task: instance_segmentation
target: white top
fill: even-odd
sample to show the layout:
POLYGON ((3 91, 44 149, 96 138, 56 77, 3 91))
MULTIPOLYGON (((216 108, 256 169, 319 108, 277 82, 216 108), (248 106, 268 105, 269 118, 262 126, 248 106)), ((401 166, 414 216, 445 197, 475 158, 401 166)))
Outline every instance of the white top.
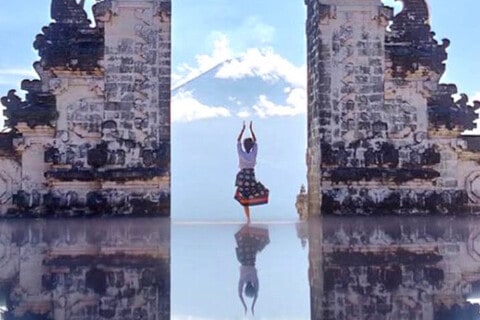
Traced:
POLYGON ((251 282, 257 289, 258 287, 258 282, 257 269, 253 266, 242 266, 244 265, 240 266, 240 274, 239 285, 242 286, 246 283, 251 282))
POLYGON ((242 144, 239 140, 237 143, 237 149, 239 160, 239 168, 242 169, 247 169, 254 168, 256 164, 257 148, 258 150, 257 144, 255 141, 249 153, 245 152, 242 148, 242 144))

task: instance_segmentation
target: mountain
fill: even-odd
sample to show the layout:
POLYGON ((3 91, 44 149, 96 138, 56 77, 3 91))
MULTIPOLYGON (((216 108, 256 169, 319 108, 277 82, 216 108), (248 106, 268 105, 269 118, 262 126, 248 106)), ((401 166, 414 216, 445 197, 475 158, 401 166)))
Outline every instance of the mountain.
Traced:
POLYGON ((208 118, 190 121, 177 119, 172 125, 172 219, 179 221, 240 221, 244 220, 242 207, 232 198, 235 190, 234 182, 238 166, 236 150, 236 141, 243 120, 253 121, 259 147, 256 171, 256 177, 270 189, 270 204, 251 208, 253 220, 295 220, 297 216, 295 209, 295 199, 301 185, 306 183, 306 167, 305 163, 306 141, 306 117, 304 113, 288 116, 278 116, 262 113, 262 100, 272 104, 272 110, 292 111, 294 107, 289 104, 289 94, 295 88, 289 81, 274 74, 267 75, 250 74, 239 77, 219 77, 220 71, 230 62, 228 61, 204 73, 180 87, 172 90, 172 114, 177 114, 180 108, 190 107, 178 102, 178 96, 189 95, 191 104, 221 108, 224 112, 208 118), (249 117, 244 118, 237 116, 240 111, 242 116, 249 112, 249 117))

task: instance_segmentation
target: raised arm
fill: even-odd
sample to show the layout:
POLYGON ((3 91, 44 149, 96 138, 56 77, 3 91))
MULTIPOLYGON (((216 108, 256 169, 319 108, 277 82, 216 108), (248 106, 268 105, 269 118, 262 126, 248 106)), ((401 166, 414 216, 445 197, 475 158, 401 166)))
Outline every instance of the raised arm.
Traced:
POLYGON ((248 309, 243 296, 243 287, 244 283, 240 278, 238 285, 238 295, 244 308, 244 311, 246 315, 248 309))
POLYGON ((252 315, 256 314, 254 312, 255 305, 258 297, 259 289, 259 284, 257 280, 256 287, 257 285, 257 290, 254 297, 252 302, 251 309, 252 315))
POLYGON ((238 142, 242 141, 241 140, 246 127, 245 122, 244 120, 242 128, 237 139, 238 142))
POLYGON ((256 137, 253 130, 253 121, 250 121, 250 127, 249 125, 250 129, 251 135, 254 142, 256 142, 256 137))

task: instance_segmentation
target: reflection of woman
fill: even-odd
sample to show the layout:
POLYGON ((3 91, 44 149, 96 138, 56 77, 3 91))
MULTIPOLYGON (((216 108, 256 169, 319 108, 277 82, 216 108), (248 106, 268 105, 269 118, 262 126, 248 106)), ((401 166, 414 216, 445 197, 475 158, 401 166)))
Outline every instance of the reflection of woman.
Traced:
POLYGON ((234 235, 237 243, 236 251, 237 259, 241 263, 240 270, 240 275, 238 285, 238 294, 246 314, 248 309, 245 300, 244 295, 249 298, 252 298, 251 312, 254 314, 254 308, 258 297, 259 289, 259 283, 257 271, 255 266, 257 253, 263 250, 268 243, 270 243, 268 229, 253 226, 246 224, 234 235))
POLYGON ((254 169, 256 163, 257 147, 256 137, 253 131, 253 125, 250 121, 250 126, 251 138, 247 138, 243 140, 243 150, 241 141, 245 128, 245 121, 237 140, 237 149, 239 160, 239 168, 240 170, 237 175, 235 184, 237 188, 235 194, 235 198, 244 208, 244 212, 248 222, 250 222, 250 213, 249 206, 254 205, 266 204, 268 201, 269 190, 264 187, 261 183, 256 181, 254 169))

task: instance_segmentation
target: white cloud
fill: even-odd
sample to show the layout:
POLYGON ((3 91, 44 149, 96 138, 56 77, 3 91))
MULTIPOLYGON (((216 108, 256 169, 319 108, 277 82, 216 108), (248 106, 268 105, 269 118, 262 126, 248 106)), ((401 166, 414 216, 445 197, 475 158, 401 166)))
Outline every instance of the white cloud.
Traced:
MULTIPOLYGON (((249 77, 259 77, 265 81, 275 82, 282 79, 289 85, 284 88, 284 93, 287 93, 286 105, 278 105, 271 101, 264 95, 259 96, 257 103, 252 107, 258 117, 283 116, 290 116, 305 113, 307 104, 306 91, 306 66, 297 67, 276 53, 271 48, 263 49, 252 48, 247 50, 241 57, 226 62, 217 72, 216 77, 224 79, 239 79, 249 77)), ((243 117, 248 117, 249 113, 239 112, 236 116, 243 117)))
POLYGON ((236 117, 243 118, 248 118, 252 115, 251 114, 249 111, 245 110, 243 110, 239 111, 236 115, 238 116, 236 117))
POLYGON ((306 87, 306 66, 298 67, 276 53, 270 48, 261 49, 251 48, 238 58, 226 62, 217 72, 216 77, 224 79, 237 79, 257 76, 267 81, 275 81, 282 79, 294 87, 306 87))
POLYGON ((262 118, 273 116, 292 116, 304 113, 306 112, 307 101, 306 96, 306 92, 304 88, 294 88, 289 94, 286 101, 287 105, 280 105, 276 104, 268 99, 265 95, 261 95, 256 103, 253 107, 257 115, 262 118))
MULTIPOLYGON (((275 52, 273 48, 249 48, 238 54, 232 49, 228 35, 217 32, 214 35, 214 44, 212 54, 196 55, 196 66, 184 64, 176 68, 176 72, 172 76, 173 88, 178 89, 183 85, 215 67, 220 66, 214 77, 221 79, 239 79, 253 77, 257 77, 265 81, 274 83, 280 81, 286 83, 283 93, 287 96, 285 103, 279 104, 274 103, 265 95, 260 95, 254 106, 246 107, 245 103, 236 97, 229 96, 227 100, 238 106, 234 116, 241 118, 247 118, 254 114, 260 117, 281 116, 291 116, 306 112, 306 66, 297 66, 275 52)), ((191 92, 181 92, 173 97, 172 106, 173 121, 192 121, 205 118, 231 116, 230 112, 226 108, 220 107, 205 106, 193 98, 191 92)), ((270 42, 276 31, 252 17, 243 24, 251 26, 255 30, 263 30, 256 33, 260 38, 256 42, 270 42)))
POLYGON ((196 62, 196 66, 193 67, 187 64, 181 64, 172 75, 172 81, 174 89, 179 87, 227 60, 233 57, 233 52, 230 46, 229 40, 225 34, 220 33, 216 33, 213 47, 213 51, 211 55, 203 54, 197 55, 195 58, 196 62))
POLYGON ((209 106, 203 104, 194 98, 192 92, 184 91, 180 91, 172 97, 172 108, 171 106, 172 120, 174 122, 189 122, 197 120, 204 119, 220 117, 228 117, 232 115, 229 110, 223 107, 209 106))
POLYGON ((276 31, 274 27, 265 23, 257 16, 249 16, 234 28, 211 32, 206 41, 213 45, 212 54, 199 54, 195 56, 195 67, 184 63, 174 67, 174 72, 172 76, 172 88, 177 88, 205 72, 226 61, 233 58, 248 48, 257 47, 263 47, 271 43, 275 36, 276 31))

